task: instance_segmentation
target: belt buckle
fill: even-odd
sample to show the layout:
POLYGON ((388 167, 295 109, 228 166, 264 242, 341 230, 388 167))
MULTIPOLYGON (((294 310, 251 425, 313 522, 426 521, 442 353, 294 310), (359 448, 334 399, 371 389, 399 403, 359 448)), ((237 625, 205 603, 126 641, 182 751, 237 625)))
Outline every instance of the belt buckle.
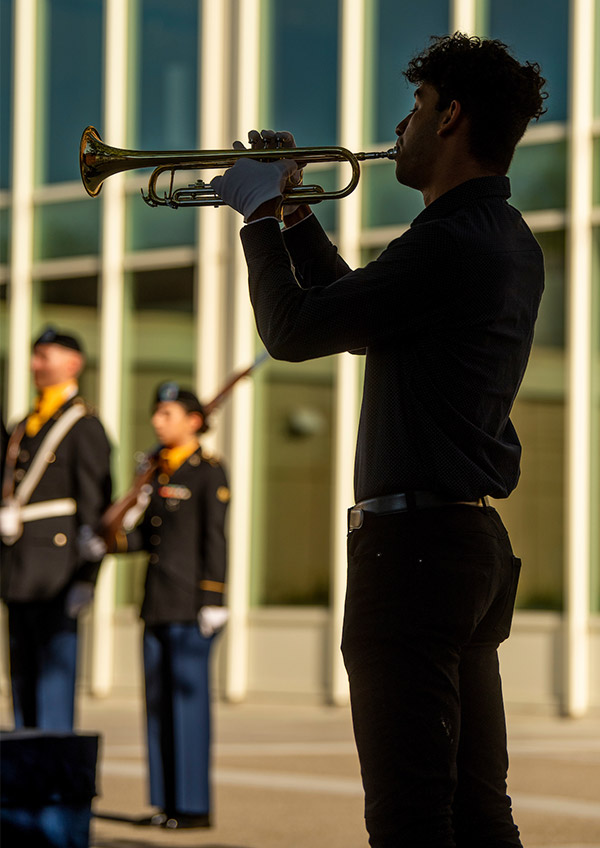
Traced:
POLYGON ((359 529, 362 527, 364 519, 364 513, 363 509, 356 507, 352 507, 349 512, 349 516, 348 527, 349 531, 359 529))

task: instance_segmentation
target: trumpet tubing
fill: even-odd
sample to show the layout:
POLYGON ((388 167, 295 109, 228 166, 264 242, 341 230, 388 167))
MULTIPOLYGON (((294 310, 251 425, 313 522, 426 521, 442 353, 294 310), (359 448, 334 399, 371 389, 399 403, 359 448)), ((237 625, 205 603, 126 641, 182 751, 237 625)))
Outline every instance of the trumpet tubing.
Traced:
POLYGON ((353 153, 343 147, 322 147, 194 151, 140 151, 111 147, 103 142, 97 130, 89 125, 83 132, 80 145, 80 172, 85 191, 92 197, 98 196, 105 179, 117 173, 142 168, 154 168, 149 179, 147 194, 142 193, 145 202, 152 206, 168 206, 172 208, 183 206, 219 206, 224 204, 208 183, 199 180, 186 187, 174 188, 174 174, 179 171, 206 169, 221 169, 233 166, 239 159, 248 158, 264 161, 283 159, 293 159, 305 166, 309 164, 330 163, 348 163, 351 169, 351 176, 346 186, 338 190, 327 191, 318 185, 303 185, 287 187, 283 195, 284 201, 314 203, 326 199, 341 199, 351 193, 359 183, 361 161, 396 157, 396 147, 380 152, 353 153), (169 190, 160 196, 157 187, 158 178, 165 173, 170 173, 169 190))

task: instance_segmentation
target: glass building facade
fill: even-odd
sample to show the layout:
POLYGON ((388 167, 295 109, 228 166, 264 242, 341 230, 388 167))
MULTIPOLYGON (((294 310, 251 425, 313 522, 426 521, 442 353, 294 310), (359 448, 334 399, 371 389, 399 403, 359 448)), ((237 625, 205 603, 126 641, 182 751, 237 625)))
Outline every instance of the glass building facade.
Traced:
MULTIPOLYGON (((399 0, 69 0, 0 0, 0 371, 4 417, 14 422, 32 402, 28 365, 30 339, 48 321, 82 335, 89 356, 81 390, 98 408, 113 441, 115 492, 122 493, 130 482, 136 453, 153 445, 148 408, 156 384, 167 377, 192 386, 207 400, 234 370, 247 366, 261 350, 247 300, 245 267, 238 242, 239 221, 228 209, 149 209, 138 196, 147 174, 135 171, 108 179, 97 201, 87 197, 79 179, 78 144, 84 126, 94 124, 108 144, 140 150, 225 148, 253 127, 289 128, 300 146, 340 144, 355 150, 385 149, 393 144, 395 125, 411 109, 412 93, 401 72, 432 35, 459 30, 505 41, 520 60, 538 60, 548 81, 547 113, 526 132, 509 171, 514 199, 544 249, 547 279, 530 365, 512 416, 524 447, 520 485, 508 501, 497 504, 524 564, 515 624, 550 631, 557 648, 551 650, 547 699, 576 715, 600 700, 591 670, 600 648, 600 465, 600 2, 591 0, 433 0, 416 5, 399 0)), ((232 484, 230 582, 232 617, 222 659, 223 692, 234 700, 256 691, 286 691, 343 701, 345 677, 337 653, 344 587, 345 508, 351 501, 352 454, 360 392, 361 364, 348 355, 299 364, 268 361, 224 403, 210 439, 228 466, 232 484), (303 659, 296 671, 270 653, 274 641, 303 659)), ((406 228, 422 207, 421 195, 397 185, 385 160, 365 165, 358 190, 344 201, 323 203, 316 212, 351 265, 366 262, 406 228)), ((91 629, 93 643, 108 628, 119 643, 119 616, 139 602, 145 562, 122 558, 106 563, 91 629)), ((90 686, 100 691, 119 681, 113 656, 91 655, 90 686)), ((342 167, 315 166, 313 177, 327 188, 344 178, 342 167)))

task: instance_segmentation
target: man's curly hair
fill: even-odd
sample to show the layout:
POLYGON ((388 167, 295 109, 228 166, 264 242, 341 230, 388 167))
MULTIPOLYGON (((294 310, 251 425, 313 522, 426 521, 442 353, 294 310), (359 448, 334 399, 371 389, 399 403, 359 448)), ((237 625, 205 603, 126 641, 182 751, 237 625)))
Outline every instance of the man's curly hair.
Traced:
POLYGON ((440 111, 448 107, 452 100, 457 100, 470 121, 470 135, 471 153, 485 166, 502 173, 507 173, 516 146, 525 131, 530 120, 537 119, 546 111, 543 104, 548 95, 543 89, 546 82, 537 63, 526 62, 522 65, 510 54, 507 46, 500 41, 471 37, 458 32, 452 35, 432 38, 430 46, 410 61, 404 75, 411 84, 428 83, 436 89, 439 95, 437 107, 440 111))

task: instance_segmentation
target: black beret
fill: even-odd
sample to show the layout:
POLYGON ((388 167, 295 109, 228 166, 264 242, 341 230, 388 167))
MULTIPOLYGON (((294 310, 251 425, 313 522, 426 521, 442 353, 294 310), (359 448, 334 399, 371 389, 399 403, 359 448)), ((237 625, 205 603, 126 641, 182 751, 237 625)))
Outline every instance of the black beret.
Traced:
POLYGON ((58 332, 53 326, 47 326, 33 344, 34 349, 37 345, 44 344, 54 344, 79 352, 83 352, 82 346, 79 340, 74 336, 58 332))

